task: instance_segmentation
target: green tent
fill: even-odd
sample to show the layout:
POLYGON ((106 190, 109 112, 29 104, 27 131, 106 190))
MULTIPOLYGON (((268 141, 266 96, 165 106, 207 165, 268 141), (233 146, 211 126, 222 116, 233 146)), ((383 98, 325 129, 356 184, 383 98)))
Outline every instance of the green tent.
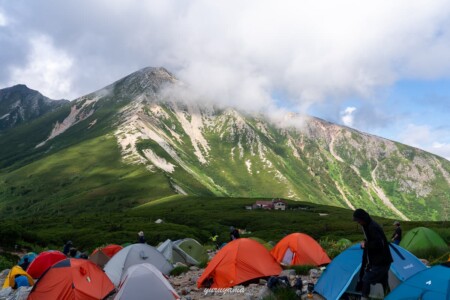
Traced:
POLYGON ((202 262, 208 261, 209 256, 208 255, 206 250, 199 242, 194 239, 190 238, 186 238, 184 239, 175 241, 174 244, 176 245, 189 255, 201 263, 202 262))
POLYGON ((344 250, 350 247, 351 245, 352 247, 352 242, 350 240, 343 238, 341 239, 336 242, 336 246, 341 250, 344 250))
POLYGON ((401 241, 400 246, 406 249, 414 254, 419 257, 425 257, 432 256, 436 257, 442 255, 448 251, 448 246, 444 240, 434 231, 428 228, 422 227, 417 227, 407 232, 401 241))

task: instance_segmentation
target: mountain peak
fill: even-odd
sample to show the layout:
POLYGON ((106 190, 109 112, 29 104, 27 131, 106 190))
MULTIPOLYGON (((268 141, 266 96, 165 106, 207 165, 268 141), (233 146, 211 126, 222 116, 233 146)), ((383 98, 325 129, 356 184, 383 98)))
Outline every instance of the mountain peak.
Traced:
POLYGON ((53 100, 46 97, 37 91, 29 88, 24 84, 18 84, 11 87, 0 89, 0 131, 6 129, 14 127, 22 123, 30 121, 56 109, 69 101, 65 100, 53 100))

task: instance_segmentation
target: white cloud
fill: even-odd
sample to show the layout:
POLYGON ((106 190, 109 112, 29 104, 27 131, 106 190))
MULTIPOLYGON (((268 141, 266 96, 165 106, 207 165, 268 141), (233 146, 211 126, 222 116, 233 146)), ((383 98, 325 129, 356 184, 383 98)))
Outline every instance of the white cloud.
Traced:
POLYGON ((445 158, 450 161, 450 143, 443 143, 436 142, 432 143, 430 152, 435 153, 445 158))
POLYGON ((7 23, 7 19, 3 12, 0 9, 0 27, 5 26, 6 26, 8 22, 7 23))
POLYGON ((409 145, 422 149, 440 156, 450 160, 450 142, 448 132, 447 130, 435 129, 427 125, 422 125, 410 124, 403 129, 398 136, 398 140, 403 143, 409 145))
POLYGON ((304 111, 313 103, 327 99, 338 100, 348 96, 372 98, 378 88, 388 86, 403 78, 431 78, 450 75, 450 2, 445 0, 427 1, 423 0, 373 1, 347 0, 335 2, 326 0, 304 1, 238 0, 214 1, 201 0, 182 2, 176 0, 122 1, 65 1, 61 3, 46 0, 28 4, 30 13, 22 15, 23 31, 40 31, 53 37, 56 46, 78 61, 73 73, 74 86, 88 93, 138 68, 150 65, 167 67, 206 97, 212 97, 218 102, 235 103, 246 109, 263 108, 272 103, 271 92, 275 89, 282 91, 300 111, 304 111))
POLYGON ((54 99, 75 96, 71 94, 72 82, 72 74, 71 74, 73 62, 72 58, 65 52, 56 48, 50 38, 46 36, 38 36, 30 40, 31 50, 27 58, 26 66, 22 67, 12 67, 11 74, 10 85, 21 83, 27 84, 31 88, 37 89, 44 95, 54 99))
POLYGON ((341 111, 341 120, 343 124, 347 126, 352 127, 354 122, 354 114, 353 114, 356 110, 356 108, 354 107, 348 107, 343 111, 341 111))

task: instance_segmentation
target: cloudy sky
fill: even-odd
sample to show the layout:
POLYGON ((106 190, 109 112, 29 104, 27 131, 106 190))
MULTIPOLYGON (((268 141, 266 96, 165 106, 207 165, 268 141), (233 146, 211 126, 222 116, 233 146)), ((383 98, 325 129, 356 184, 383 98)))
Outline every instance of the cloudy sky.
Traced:
POLYGON ((203 97, 249 110, 286 110, 308 113, 321 118, 424 149, 450 160, 450 0, 419 1, 413 0, 342 1, 302 0, 285 1, 247 0, 200 1, 176 0, 13 0, 0 0, 0 88, 22 83, 54 99, 73 99, 98 89, 141 68, 149 66, 163 66, 194 88, 203 97))

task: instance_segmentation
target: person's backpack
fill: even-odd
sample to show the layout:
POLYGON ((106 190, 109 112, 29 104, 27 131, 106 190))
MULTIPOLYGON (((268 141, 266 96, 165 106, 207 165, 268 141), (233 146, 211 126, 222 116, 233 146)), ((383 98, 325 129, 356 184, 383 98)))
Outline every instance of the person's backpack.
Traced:
POLYGON ((273 291, 279 289, 291 288, 291 286, 289 280, 287 276, 282 276, 276 277, 278 276, 273 276, 269 278, 267 282, 267 287, 271 290, 273 291))

